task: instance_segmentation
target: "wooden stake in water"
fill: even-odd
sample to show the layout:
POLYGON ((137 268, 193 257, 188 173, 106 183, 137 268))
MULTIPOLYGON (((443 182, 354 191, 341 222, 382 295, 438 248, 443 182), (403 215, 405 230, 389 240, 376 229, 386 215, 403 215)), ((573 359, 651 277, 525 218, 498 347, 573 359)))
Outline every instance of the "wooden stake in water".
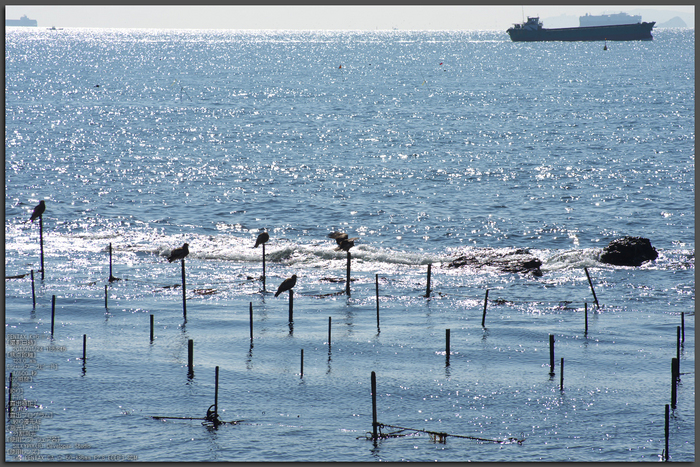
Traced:
POLYGON ((34 276, 34 272, 35 271, 31 270, 31 279, 32 293, 33 309, 35 309, 36 305, 35 286, 34 276))
POLYGON ((427 280, 426 293, 425 297, 428 298, 430 297, 431 287, 431 265, 429 262, 427 272, 427 280))
POLYGON ((680 363, 680 357, 681 337, 681 327, 679 326, 677 326, 677 353, 676 357, 680 363))
POLYGON ((108 287, 109 286, 105 285, 105 309, 109 308, 108 307, 108 287))
POLYGON ((586 267, 584 267, 584 270, 586 274, 589 283, 594 299, 597 309, 599 309, 600 308, 598 300, 595 293, 591 278, 590 277, 589 273, 586 267))
POLYGON ((587 302, 585 302, 585 333, 583 334, 587 335, 588 329, 588 315, 587 302))
POLYGON ((560 361, 560 390, 563 391, 564 373, 564 358, 562 357, 560 361))
POLYGON ((300 372, 300 378, 303 378, 303 371, 304 355, 304 351, 305 350, 301 349, 301 355, 300 372))
MULTIPOLYGON (((262 278, 263 292, 267 291, 266 290, 266 272, 265 251, 265 243, 262 243, 262 265, 263 271, 262 278)), ((252 334, 251 337, 252 339, 252 334)))
POLYGON ((672 377, 671 400, 671 408, 675 410, 676 406, 677 396, 677 390, 678 368, 678 361, 675 357, 672 360, 672 377))
POLYGON ((373 370, 371 373, 371 383, 372 405, 372 415, 373 419, 372 423, 373 431, 373 439, 377 440, 378 436, 377 430, 378 430, 377 416, 376 397, 376 375, 373 370))
POLYGON ((218 399, 219 377, 219 366, 215 366, 215 392, 214 413, 214 420, 218 420, 218 399))
POLYGON ((485 319, 487 307, 488 299, 488 295, 489 291, 490 290, 486 289, 482 318, 482 324, 481 322, 482 327, 485 327, 485 319))
POLYGON ((288 313, 289 323, 293 323, 293 289, 289 289, 289 311, 288 313))
POLYGON ((8 418, 12 417, 11 416, 12 402, 12 386, 13 374, 11 371, 9 374, 8 396, 8 404, 7 408, 8 418))
POLYGON ((150 341, 152 342, 154 339, 154 315, 152 314, 150 314, 150 341))
POLYGON ((347 253, 347 264, 346 291, 346 295, 350 296, 350 292, 351 270, 351 254, 349 250, 347 253))
POLYGON ((549 337, 550 357, 550 376, 552 376, 555 374, 554 371, 554 335, 550 334, 549 337))
POLYGON ((182 277, 182 281, 183 303, 183 314, 185 321, 186 319, 186 290, 185 269, 185 259, 183 258, 181 259, 182 277))
POLYGON ((380 328, 379 307, 379 291, 378 274, 375 274, 375 281, 376 301, 376 310, 377 326, 378 332, 380 332, 380 328))
POLYGON ((328 322, 328 341, 329 349, 331 346, 331 318, 329 315, 328 322))
POLYGON ((110 242, 109 247, 109 280, 110 282, 116 279, 113 277, 112 260, 112 245, 110 242))
POLYGON ((54 294, 52 297, 52 308, 51 327, 51 334, 53 338, 54 332, 55 310, 56 297, 54 294))
POLYGON ((82 359, 84 363, 86 359, 86 334, 84 334, 83 337, 83 355, 82 359))
POLYGON ((669 423, 670 421, 669 406, 667 403, 665 406, 665 440, 664 461, 668 461, 670 457, 669 454, 669 423))
POLYGON ((446 329, 446 366, 449 366, 450 352, 450 329, 446 329))
MULTIPOLYGON (((251 342, 253 339, 253 309, 252 302, 250 302, 249 307, 249 312, 250 332, 250 336, 251 342)), ((264 245, 263 243, 263 247, 264 249, 264 245)))
POLYGON ((189 338, 188 343, 188 369, 191 374, 193 371, 193 340, 189 338))
POLYGON ((42 280, 44 280, 44 258, 43 237, 43 214, 39 216, 40 234, 40 250, 41 264, 41 268, 42 280))
POLYGON ((684 312, 682 312, 681 315, 681 327, 682 335, 681 342, 684 342, 685 333, 684 330, 684 312))

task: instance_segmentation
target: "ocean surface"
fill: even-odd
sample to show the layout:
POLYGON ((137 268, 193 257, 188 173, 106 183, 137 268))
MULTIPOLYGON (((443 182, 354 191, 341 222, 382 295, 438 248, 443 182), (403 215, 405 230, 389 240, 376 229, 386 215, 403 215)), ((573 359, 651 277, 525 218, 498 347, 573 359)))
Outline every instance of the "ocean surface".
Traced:
POLYGON ((5 28, 5 404, 12 372, 12 413, 6 419, 5 460, 234 461, 558 461, 695 461, 695 30, 659 29, 650 42, 568 43, 512 43, 505 31, 274 32, 5 28), (638 267, 605 265, 598 257, 609 241, 625 236, 648 237, 659 257, 638 267), (478 258, 520 250, 540 259, 542 275, 506 272, 493 265, 446 267, 463 254, 478 258), (346 294, 347 256, 328 235, 337 230, 357 238, 351 252, 350 295, 346 294), (680 371, 665 453, 665 407, 672 399, 671 360, 678 355, 680 371), (372 441, 372 371, 376 374, 376 411, 383 438, 372 441), (273 297, 281 282, 296 273, 291 323, 289 292, 273 297), (219 419, 238 423, 213 426, 201 420, 215 401, 219 419), (260 232, 269 231, 263 285, 262 247, 252 248, 260 232), (185 242, 191 251, 183 263, 166 258, 185 242), (40 199, 47 204, 41 220, 27 222, 40 199), (554 367, 550 368, 550 334, 554 339, 554 367))

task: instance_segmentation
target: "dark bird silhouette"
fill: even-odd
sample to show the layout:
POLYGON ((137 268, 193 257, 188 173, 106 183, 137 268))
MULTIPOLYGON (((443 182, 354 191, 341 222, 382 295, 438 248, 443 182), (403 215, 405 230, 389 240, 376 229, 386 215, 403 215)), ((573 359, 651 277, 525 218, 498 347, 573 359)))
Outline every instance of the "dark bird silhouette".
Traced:
POLYGON ((354 241, 358 238, 354 238, 350 239, 346 239, 339 242, 339 246, 334 249, 334 251, 344 251, 349 252, 349 249, 353 247, 354 245, 354 241))
POLYGON ((182 247, 181 248, 177 248, 171 251, 169 258, 168 256, 168 261, 171 262, 184 258, 189 254, 188 243, 184 243, 182 247))
POLYGON ((262 233, 258 235, 254 248, 256 248, 260 245, 266 243, 269 239, 270 238, 268 232, 262 232, 262 233))
POLYGON ((293 288, 295 286, 297 278, 296 273, 289 278, 284 280, 280 285, 276 293, 275 292, 275 297, 279 296, 282 293, 293 288))
MULTIPOLYGON (((329 238, 335 239, 338 245, 341 245, 344 241, 353 242, 359 239, 359 237, 348 238, 348 234, 343 232, 336 231, 328 235, 329 238)), ((347 248, 349 248, 354 245, 351 245, 347 248)), ((347 249, 344 250, 347 251, 347 249)))
POLYGON ((46 208, 44 200, 41 200, 37 206, 35 207, 31 216, 30 221, 31 222, 38 218, 44 213, 46 208))

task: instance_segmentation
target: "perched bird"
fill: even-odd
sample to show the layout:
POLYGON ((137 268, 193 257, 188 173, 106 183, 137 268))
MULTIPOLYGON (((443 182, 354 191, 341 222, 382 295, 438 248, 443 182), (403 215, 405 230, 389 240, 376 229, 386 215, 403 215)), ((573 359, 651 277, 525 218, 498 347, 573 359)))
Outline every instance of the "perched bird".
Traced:
POLYGON ((339 242, 339 246, 334 249, 334 251, 344 251, 349 252, 349 249, 354 246, 354 240, 358 239, 356 238, 351 238, 353 239, 342 240, 342 242, 339 242))
POLYGON ((284 280, 280 285, 276 293, 275 292, 275 297, 279 296, 282 293, 293 288, 295 286, 297 278, 296 273, 289 278, 284 280))
POLYGON ((254 248, 256 248, 260 245, 266 243, 269 239, 270 238, 268 233, 266 232, 262 232, 262 233, 258 235, 254 248))
MULTIPOLYGON (((349 234, 337 231, 328 235, 329 238, 335 239, 338 245, 341 245, 344 241, 353 242, 358 239, 360 238, 358 237, 348 238, 348 235, 349 234)), ((347 248, 349 248, 354 245, 351 245, 347 248)), ((347 251, 347 249, 343 248, 345 251, 347 251)))
POLYGON ((177 248, 171 251, 169 258, 168 256, 168 261, 171 262, 184 258, 189 254, 188 243, 184 243, 182 247, 181 248, 177 248))
POLYGON ((30 221, 31 222, 38 218, 44 213, 46 208, 44 200, 41 200, 37 206, 35 207, 31 216, 30 221))

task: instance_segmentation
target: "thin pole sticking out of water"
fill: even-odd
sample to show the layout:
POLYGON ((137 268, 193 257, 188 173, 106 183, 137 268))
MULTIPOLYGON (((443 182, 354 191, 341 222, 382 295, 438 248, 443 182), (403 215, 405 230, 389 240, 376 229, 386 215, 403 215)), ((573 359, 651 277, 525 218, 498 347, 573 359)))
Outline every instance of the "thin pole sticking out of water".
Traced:
POLYGON ((376 376, 375 371, 371 371, 371 383, 372 405, 372 414, 373 422, 372 420, 373 434, 373 439, 377 440, 378 436, 377 432, 378 428, 377 418, 376 395, 376 376))
POLYGON ((346 270, 347 268, 346 287, 346 295, 350 296, 350 292, 351 270, 351 254, 349 250, 347 253, 347 265, 346 270))
POLYGON ((594 299, 597 309, 599 309, 600 308, 599 303, 594 290, 593 284, 586 266, 585 268, 584 266, 584 270, 586 274, 589 283, 594 299))
POLYGON ((108 287, 109 286, 105 285, 105 309, 109 308, 108 307, 108 287))
MULTIPOLYGON (((249 311, 250 331, 250 336, 251 342, 253 339, 253 309, 252 302, 250 302, 249 307, 249 311)), ((263 247, 264 249, 264 245, 263 243, 263 247)))
MULTIPOLYGON (((263 271, 262 278, 263 292, 267 291, 266 290, 266 272, 265 251, 265 243, 262 243, 262 265, 263 271)), ((251 337, 252 339, 252 335, 251 333, 251 337)), ((251 305, 252 307, 252 302, 251 305)), ((252 324, 252 319, 251 322, 252 324)))
POLYGON ((483 312, 482 319, 482 324, 481 322, 482 327, 485 327, 485 320, 487 307, 488 299, 488 295, 489 291, 487 288, 486 290, 484 302, 483 312))
POLYGON ((43 214, 39 216, 40 234, 40 250, 41 264, 41 268, 42 280, 44 280, 44 258, 43 237, 43 214))
POLYGON ((112 244, 110 241, 109 246, 109 278, 110 282, 113 278, 112 261, 112 244))
POLYGON ((34 270, 31 270, 31 279, 32 293, 33 309, 35 309, 36 305, 35 287, 34 274, 34 270))
POLYGON ((430 288, 431 282, 431 265, 429 262, 427 272, 427 281, 426 292, 425 297, 428 298, 430 297, 431 287, 430 288))
POLYGON ((52 308, 51 327, 51 334, 53 338, 54 332, 55 310, 56 297, 54 294, 52 297, 52 308))
POLYGON ((11 371, 9 374, 8 396, 8 404, 7 408, 8 418, 12 417, 11 416, 12 402, 12 384, 13 374, 11 371))
POLYGON ((328 341, 329 349, 331 346, 331 318, 329 315, 328 322, 328 341))
POLYGON ((684 312, 681 312, 681 325, 682 335, 681 342, 684 342, 685 335, 684 324, 684 312))
POLYGON ((550 357, 550 376, 554 376, 554 335, 550 333, 549 337, 550 357))
POLYGON ((305 350, 301 349, 300 369, 300 378, 303 378, 303 371, 304 355, 304 351, 305 350))
POLYGON ((185 269, 185 258, 181 258, 182 280, 183 302, 183 314, 185 321, 186 319, 186 290, 185 269))
POLYGON ((154 339, 154 315, 152 314, 150 314, 150 341, 152 342, 154 339))
POLYGON ((188 343, 188 369, 190 373, 193 373, 193 340, 189 338, 188 343))
POLYGON ((564 381, 564 359, 562 356, 560 363, 560 390, 563 391, 564 387, 563 385, 564 381))
POLYGON ((450 354, 450 329, 446 329, 446 366, 449 366, 450 354))
POLYGON ((214 420, 218 420, 218 400, 219 378, 219 366, 215 366, 215 392, 214 413, 214 420))
POLYGON ((679 326, 677 326, 677 353, 676 357, 680 363, 680 357, 681 337, 681 327, 679 326))
POLYGON ((289 289, 289 310, 288 317, 289 323, 293 323, 293 289, 289 289))
POLYGON ((83 363, 85 362, 86 358, 86 334, 84 334, 83 337, 83 358, 82 356, 83 363))
POLYGON ((665 444, 664 457, 664 461, 668 461, 670 456, 669 455, 669 423, 670 419, 669 410, 669 404, 665 404, 665 444))
POLYGON ((672 377, 671 400, 671 408, 675 410, 676 406, 677 396, 677 390, 678 368, 678 361, 676 358, 672 358, 672 377))
POLYGON ((380 328, 379 307, 379 289, 378 274, 375 274, 375 281, 376 301, 376 307, 377 311, 376 314, 377 322, 377 326, 378 332, 380 332, 380 328))
POLYGON ((587 302, 585 302, 585 333, 583 334, 587 335, 588 329, 588 315, 587 302))

